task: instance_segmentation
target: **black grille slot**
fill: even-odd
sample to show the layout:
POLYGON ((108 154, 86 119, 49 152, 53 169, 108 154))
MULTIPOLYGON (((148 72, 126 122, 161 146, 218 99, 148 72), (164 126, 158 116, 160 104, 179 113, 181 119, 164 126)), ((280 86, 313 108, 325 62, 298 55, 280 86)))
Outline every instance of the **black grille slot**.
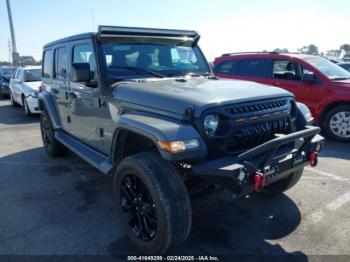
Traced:
POLYGON ((227 112, 234 115, 235 114, 240 114, 244 113, 257 112, 267 110, 271 110, 280 109, 286 107, 288 100, 286 99, 282 99, 284 100, 280 100, 267 102, 251 105, 243 106, 239 106, 227 108, 225 109, 226 111, 227 112))
POLYGON ((240 150, 254 146, 256 146, 269 140, 273 138, 275 134, 280 133, 289 133, 290 127, 289 118, 285 118, 277 119, 275 120, 248 126, 238 127, 234 130, 232 136, 231 136, 233 144, 234 144, 235 150, 240 150))
POLYGON ((209 137, 208 141, 209 157, 216 157, 229 154, 236 154, 259 145, 275 138, 275 134, 287 134, 291 132, 293 123, 291 116, 291 105, 292 99, 286 97, 286 98, 263 100, 246 103, 229 105, 219 109, 220 115, 220 125, 215 137, 209 137))

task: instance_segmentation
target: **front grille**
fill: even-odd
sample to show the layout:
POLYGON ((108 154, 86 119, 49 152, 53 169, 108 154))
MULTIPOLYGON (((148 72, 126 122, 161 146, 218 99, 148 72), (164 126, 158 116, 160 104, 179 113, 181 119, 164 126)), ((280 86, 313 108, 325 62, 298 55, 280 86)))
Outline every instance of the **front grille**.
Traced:
POLYGON ((287 134, 291 132, 292 128, 291 116, 292 108, 292 100, 288 98, 282 98, 278 99, 274 99, 226 106, 212 111, 219 113, 221 122, 215 136, 208 139, 208 145, 211 156, 215 156, 238 153, 253 147, 257 146, 274 138, 276 134, 287 134))
POLYGON ((231 135, 232 141, 235 151, 256 146, 269 140, 273 138, 275 134, 283 133, 287 133, 290 129, 290 125, 289 118, 285 116, 285 118, 278 119, 261 123, 255 125, 251 125, 237 128, 233 129, 231 135))
POLYGON ((287 99, 283 99, 283 100, 272 101, 261 103, 250 105, 237 106, 233 107, 226 108, 226 112, 234 115, 237 114, 238 114, 263 111, 267 110, 271 110, 283 108, 287 105, 287 99))

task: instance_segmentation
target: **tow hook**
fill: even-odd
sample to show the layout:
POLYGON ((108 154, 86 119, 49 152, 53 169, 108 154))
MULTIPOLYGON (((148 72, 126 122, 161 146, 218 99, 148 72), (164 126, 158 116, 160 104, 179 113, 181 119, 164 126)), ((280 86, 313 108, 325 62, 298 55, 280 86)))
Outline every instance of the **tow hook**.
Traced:
POLYGON ((257 172, 254 177, 254 190, 255 192, 259 192, 264 188, 266 181, 266 175, 263 173, 257 172))
POLYGON ((316 167, 318 163, 318 158, 319 154, 317 152, 313 152, 308 155, 308 160, 311 167, 316 167))

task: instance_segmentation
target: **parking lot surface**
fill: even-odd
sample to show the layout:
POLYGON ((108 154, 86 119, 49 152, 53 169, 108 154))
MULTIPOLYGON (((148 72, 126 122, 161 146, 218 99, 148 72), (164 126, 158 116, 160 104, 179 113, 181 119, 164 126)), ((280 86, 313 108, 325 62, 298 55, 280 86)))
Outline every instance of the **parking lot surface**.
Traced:
MULTIPOLYGON (((117 257, 140 254, 126 238, 115 213, 112 188, 112 177, 103 175, 71 152, 66 158, 52 159, 47 156, 43 148, 39 128, 39 116, 25 117, 23 108, 12 108, 8 100, 0 100, 0 254, 5 255, 109 255, 117 257)), ((218 195, 193 200, 193 225, 190 237, 187 242, 175 249, 170 250, 168 254, 185 255, 273 255, 298 254, 302 258, 312 260, 322 255, 343 255, 339 261, 350 259, 350 145, 326 140, 326 146, 321 156, 319 165, 316 169, 306 168, 304 175, 299 183, 285 194, 272 197, 264 197, 254 194, 246 198, 231 201, 218 195)))

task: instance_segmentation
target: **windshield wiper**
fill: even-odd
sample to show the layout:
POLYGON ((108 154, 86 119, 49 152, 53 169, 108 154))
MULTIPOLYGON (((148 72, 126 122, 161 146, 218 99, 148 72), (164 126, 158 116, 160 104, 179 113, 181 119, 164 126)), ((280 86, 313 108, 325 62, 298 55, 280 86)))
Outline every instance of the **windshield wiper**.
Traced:
POLYGON ((167 77, 161 74, 148 69, 143 68, 139 67, 125 66, 110 66, 111 68, 124 69, 132 70, 138 72, 145 72, 151 75, 161 78, 164 78, 167 77))

